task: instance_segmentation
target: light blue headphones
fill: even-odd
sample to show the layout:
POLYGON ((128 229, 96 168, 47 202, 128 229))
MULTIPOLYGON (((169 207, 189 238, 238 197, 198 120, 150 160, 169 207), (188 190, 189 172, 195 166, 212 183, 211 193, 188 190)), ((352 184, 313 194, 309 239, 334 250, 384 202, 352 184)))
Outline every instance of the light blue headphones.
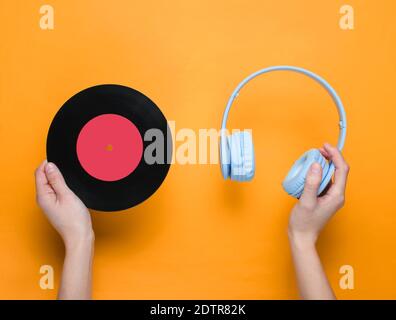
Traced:
MULTIPOLYGON (((220 144, 220 158, 222 174, 224 178, 239 181, 249 181, 254 177, 255 169, 255 164, 253 143, 251 134, 248 130, 234 133, 228 137, 226 131, 226 123, 231 106, 242 88, 252 79, 262 74, 274 71, 291 71, 303 74, 315 80, 325 88, 332 98, 337 107, 340 119, 339 123, 340 131, 337 147, 341 152, 344 145, 346 134, 346 116, 342 102, 335 90, 330 85, 327 81, 310 71, 298 67, 290 66, 273 66, 258 71, 250 75, 241 82, 236 88, 228 101, 222 120, 220 144)), ((309 168, 314 162, 318 162, 322 168, 322 179, 318 193, 319 195, 326 187, 330 181, 335 169, 333 164, 325 159, 317 149, 311 149, 302 155, 293 165, 282 184, 285 191, 290 195, 299 199, 304 189, 305 179, 309 168)))

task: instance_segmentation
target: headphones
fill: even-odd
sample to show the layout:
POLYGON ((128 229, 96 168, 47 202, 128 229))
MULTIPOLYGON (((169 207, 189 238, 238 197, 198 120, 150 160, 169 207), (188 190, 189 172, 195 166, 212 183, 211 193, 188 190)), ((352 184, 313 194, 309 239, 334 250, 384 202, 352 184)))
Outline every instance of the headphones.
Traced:
MULTIPOLYGON (((341 100, 336 92, 326 80, 312 72, 302 68, 291 66, 273 66, 258 71, 248 76, 236 87, 228 101, 222 120, 220 140, 220 161, 222 174, 225 180, 229 178, 236 181, 250 181, 254 177, 255 169, 255 164, 253 142, 251 133, 247 130, 226 135, 226 125, 230 109, 233 103, 240 91, 249 81, 262 74, 277 71, 291 71, 305 75, 313 79, 325 88, 332 98, 338 109, 340 133, 338 139, 337 148, 341 151, 345 142, 347 121, 345 111, 341 100)), ((307 173, 310 167, 314 162, 318 162, 322 168, 322 180, 318 191, 318 195, 324 190, 329 183, 335 170, 334 164, 326 160, 321 154, 318 149, 311 149, 303 154, 293 165, 282 184, 285 191, 293 197, 300 198, 304 189, 305 181, 307 173)))

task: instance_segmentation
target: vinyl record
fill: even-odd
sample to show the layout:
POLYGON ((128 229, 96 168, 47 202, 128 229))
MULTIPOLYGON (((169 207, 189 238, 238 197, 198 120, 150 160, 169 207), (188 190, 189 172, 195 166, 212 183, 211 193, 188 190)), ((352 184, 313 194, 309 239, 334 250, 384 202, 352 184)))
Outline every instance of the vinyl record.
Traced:
POLYGON ((115 211, 122 210, 135 206, 150 197, 159 187, 165 178, 169 169, 172 150, 172 143, 170 131, 167 121, 159 108, 147 97, 141 93, 131 88, 119 85, 99 85, 84 90, 71 97, 58 111, 51 124, 47 139, 47 159, 57 165, 62 173, 68 186, 84 203, 89 208, 101 211, 115 211))

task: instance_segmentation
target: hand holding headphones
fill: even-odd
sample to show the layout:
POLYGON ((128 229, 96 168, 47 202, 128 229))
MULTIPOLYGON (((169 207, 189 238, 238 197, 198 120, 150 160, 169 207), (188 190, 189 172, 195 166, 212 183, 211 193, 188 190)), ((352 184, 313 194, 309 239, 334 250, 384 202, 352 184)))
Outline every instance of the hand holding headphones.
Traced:
MULTIPOLYGON (((231 106, 241 90, 249 81, 262 74, 274 71, 290 71, 303 74, 313 79, 323 86, 331 96, 337 107, 340 120, 339 124, 340 130, 337 147, 341 151, 345 142, 347 124, 345 111, 341 100, 336 92, 327 81, 310 71, 298 67, 290 66, 274 66, 257 71, 246 78, 236 87, 228 102, 222 120, 220 144, 220 161, 222 174, 225 180, 229 178, 236 181, 249 181, 254 177, 255 169, 254 149, 252 137, 249 131, 238 132, 228 136, 226 134, 226 123, 231 106)), ((322 168, 322 179, 318 191, 318 195, 324 190, 329 183, 334 172, 335 168, 333 163, 327 161, 317 149, 311 149, 303 154, 293 165, 282 184, 285 191, 293 197, 300 198, 304 189, 305 181, 307 173, 312 164, 318 162, 322 168)))

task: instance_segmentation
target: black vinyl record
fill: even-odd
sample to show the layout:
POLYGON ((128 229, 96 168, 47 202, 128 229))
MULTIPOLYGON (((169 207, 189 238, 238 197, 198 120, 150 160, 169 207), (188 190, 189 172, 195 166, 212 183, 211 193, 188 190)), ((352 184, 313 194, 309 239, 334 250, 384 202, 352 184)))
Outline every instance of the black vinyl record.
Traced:
POLYGON ((84 203, 89 208, 101 211, 115 211, 122 210, 135 206, 150 197, 161 185, 169 170, 172 150, 172 143, 170 131, 167 121, 159 108, 147 97, 141 93, 131 88, 119 85, 99 85, 84 90, 71 97, 59 110, 53 120, 49 129, 47 140, 47 160, 56 164, 62 173, 68 186, 84 203), (145 161, 145 151, 148 146, 157 161, 145 161), (150 134, 146 140, 145 135, 151 128, 155 134, 150 134), (153 151, 153 143, 160 147, 153 151))

